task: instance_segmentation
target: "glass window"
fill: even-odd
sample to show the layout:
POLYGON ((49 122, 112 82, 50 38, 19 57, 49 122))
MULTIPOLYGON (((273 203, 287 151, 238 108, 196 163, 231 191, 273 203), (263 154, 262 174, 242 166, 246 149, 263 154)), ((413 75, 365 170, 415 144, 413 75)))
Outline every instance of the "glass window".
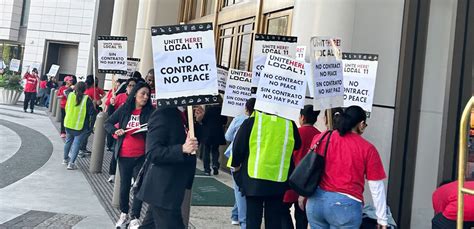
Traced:
POLYGON ((204 0, 194 0, 192 1, 191 10, 191 20, 194 19, 201 17, 201 9, 202 1, 204 0))
POLYGON ((21 21, 20 25, 23 26, 27 26, 29 17, 30 5, 31 0, 23 0, 23 4, 22 13, 21 21))
POLYGON ((221 65, 225 67, 230 67, 231 48, 232 44, 232 38, 230 37, 221 39, 222 41, 220 64, 221 65))
POLYGON ((287 35, 288 23, 288 16, 283 16, 281 17, 273 18, 268 20, 267 33, 267 34, 280 35, 287 35))
POLYGON ((214 13, 215 1, 217 0, 206 0, 205 15, 213 14, 214 13))
POLYGON ((250 54, 252 42, 252 34, 246 34, 241 36, 240 48, 240 52, 239 63, 237 68, 240 70, 248 70, 250 65, 250 54))
POLYGON ((245 20, 235 22, 220 26, 219 50, 218 52, 219 56, 218 59, 220 64, 226 67, 249 71, 251 66, 251 52, 253 39, 254 25, 254 18, 245 20))

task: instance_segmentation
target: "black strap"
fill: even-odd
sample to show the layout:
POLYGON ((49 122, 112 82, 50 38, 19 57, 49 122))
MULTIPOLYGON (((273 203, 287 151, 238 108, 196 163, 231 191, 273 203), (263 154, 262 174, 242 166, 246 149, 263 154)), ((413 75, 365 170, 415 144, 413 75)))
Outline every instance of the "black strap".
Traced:
POLYGON ((316 149, 322 141, 327 135, 328 134, 330 134, 328 133, 332 131, 326 131, 323 135, 310 149, 311 150, 315 151, 316 149))
POLYGON ((324 152, 324 158, 326 158, 327 151, 331 135, 332 135, 333 131, 327 131, 330 132, 329 136, 328 136, 324 152))

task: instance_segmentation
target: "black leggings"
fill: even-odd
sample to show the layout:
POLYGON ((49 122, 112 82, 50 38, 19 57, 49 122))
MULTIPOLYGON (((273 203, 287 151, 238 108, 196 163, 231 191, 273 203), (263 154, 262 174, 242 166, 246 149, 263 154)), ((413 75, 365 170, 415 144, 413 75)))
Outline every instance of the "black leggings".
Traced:
POLYGON ((36 97, 36 92, 25 92, 24 106, 23 106, 25 111, 26 111, 28 107, 28 103, 29 103, 30 109, 33 110, 34 110, 34 108, 36 97))
MULTIPOLYGON (((129 213, 129 198, 130 194, 131 182, 132 177, 135 179, 144 162, 145 156, 135 158, 119 157, 118 161, 119 165, 120 179, 120 208, 121 212, 125 213, 129 213)), ((142 201, 134 197, 132 201, 132 208, 131 217, 139 218, 142 206, 142 201)))

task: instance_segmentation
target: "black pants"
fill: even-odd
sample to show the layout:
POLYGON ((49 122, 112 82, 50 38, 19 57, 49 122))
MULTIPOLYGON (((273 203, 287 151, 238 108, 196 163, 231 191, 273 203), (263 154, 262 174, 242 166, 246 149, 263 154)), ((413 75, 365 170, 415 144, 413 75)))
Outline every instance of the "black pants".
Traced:
POLYGON ((155 207, 149 204, 149 208, 143 221, 139 229, 151 229, 155 228, 160 229, 183 229, 185 228, 182 217, 181 210, 179 209, 175 210, 171 210, 155 207))
POLYGON ((207 172, 211 172, 210 164, 211 162, 211 155, 212 157, 212 168, 215 169, 219 169, 219 149, 218 151, 219 145, 210 145, 204 144, 203 147, 203 157, 204 171, 207 172))
MULTIPOLYGON (((438 214, 433 217, 432 222, 432 229, 456 229, 456 222, 457 221, 448 219, 441 213, 438 214)), ((465 229, 469 229, 472 227, 474 227, 474 222, 464 222, 463 227, 465 229)))
MULTIPOLYGON (((120 176, 120 208, 121 212, 125 213, 129 213, 129 200, 130 194, 131 182, 132 176, 135 180, 137 175, 145 160, 145 156, 137 158, 131 158, 121 157, 118 159, 120 176)), ((142 206, 142 201, 134 197, 132 201, 132 208, 131 217, 140 218, 140 213, 142 206)))
POLYGON ((65 109, 63 108, 61 108, 61 133, 66 133, 65 130, 64 124, 65 114, 65 109))
POLYGON ((305 212, 299 208, 298 203, 284 203, 284 210, 282 218, 282 228, 285 229, 294 229, 290 210, 291 206, 294 206, 295 210, 294 215, 296 222, 296 229, 307 229, 308 225, 307 217, 305 212))
POLYGON ((113 154, 109 165, 109 175, 115 175, 116 173, 117 161, 114 155, 113 154))
POLYGON ((36 97, 36 92, 24 92, 25 96, 24 103, 24 110, 26 111, 28 107, 28 103, 29 103, 30 109, 33 110, 34 110, 34 108, 36 97))
POLYGON ((264 215, 265 219, 265 228, 278 229, 282 229, 281 219, 284 206, 283 205, 283 196, 260 197, 252 196, 246 196, 247 210, 246 217, 247 229, 260 229, 262 221, 263 211, 266 213, 264 215))

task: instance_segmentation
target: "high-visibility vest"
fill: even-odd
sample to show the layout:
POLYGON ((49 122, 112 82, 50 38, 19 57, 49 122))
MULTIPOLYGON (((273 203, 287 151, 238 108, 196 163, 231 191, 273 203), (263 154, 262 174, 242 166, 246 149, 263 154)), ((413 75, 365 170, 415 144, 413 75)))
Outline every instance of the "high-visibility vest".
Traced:
POLYGON ((84 95, 82 100, 80 104, 76 106, 76 95, 74 92, 70 92, 68 96, 65 111, 66 114, 64 120, 64 126, 67 128, 74 130, 82 130, 84 125, 86 115, 87 111, 87 102, 88 96, 84 95))
POLYGON ((285 182, 287 179, 290 166, 291 158, 295 142, 293 132, 293 125, 291 121, 274 115, 265 114, 255 110, 254 115, 255 118, 250 137, 249 144, 248 175, 252 178, 272 181, 277 182, 285 182))

